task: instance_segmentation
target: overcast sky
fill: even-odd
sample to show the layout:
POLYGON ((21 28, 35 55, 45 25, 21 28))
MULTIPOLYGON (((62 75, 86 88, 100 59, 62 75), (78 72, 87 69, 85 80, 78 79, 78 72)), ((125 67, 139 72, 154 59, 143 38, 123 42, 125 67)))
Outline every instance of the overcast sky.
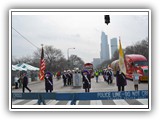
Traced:
MULTIPOLYGON (((30 15, 30 13, 26 15, 22 13, 14 15, 12 15, 12 26, 35 45, 40 48, 41 44, 54 46, 56 48, 61 49, 67 59, 67 49, 75 47, 75 50, 71 49, 69 50, 70 55, 74 54, 82 58, 86 62, 92 62, 93 58, 100 58, 100 52, 101 32, 103 31, 107 34, 109 39, 121 36, 122 46, 124 48, 137 42, 148 37, 148 15, 144 14, 133 15, 128 13, 125 15, 120 13, 116 14, 110 15, 110 19, 111 23, 107 26, 104 22, 104 15, 107 13, 95 14, 78 14, 80 13, 68 14, 64 13, 62 14, 46 15, 42 14, 34 15, 35 14, 30 15)), ((12 29, 12 56, 16 58, 23 57, 29 55, 33 56, 33 52, 38 49, 28 42, 12 29)))

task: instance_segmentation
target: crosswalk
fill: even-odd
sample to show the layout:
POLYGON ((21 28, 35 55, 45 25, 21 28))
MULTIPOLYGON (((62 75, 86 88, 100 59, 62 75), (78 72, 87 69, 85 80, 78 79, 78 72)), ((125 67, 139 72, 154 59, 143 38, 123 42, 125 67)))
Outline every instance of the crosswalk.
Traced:
MULTIPOLYGON (((129 99, 125 100, 121 99, 122 100, 92 100, 88 101, 90 100, 78 101, 77 99, 76 104, 77 105, 148 105, 148 99, 135 99, 127 100, 129 99)), ((39 100, 26 100, 22 99, 20 100, 12 100, 12 105, 37 105, 37 101, 39 100)), ((49 100, 45 100, 46 105, 71 105, 71 101, 63 101, 49 100)))

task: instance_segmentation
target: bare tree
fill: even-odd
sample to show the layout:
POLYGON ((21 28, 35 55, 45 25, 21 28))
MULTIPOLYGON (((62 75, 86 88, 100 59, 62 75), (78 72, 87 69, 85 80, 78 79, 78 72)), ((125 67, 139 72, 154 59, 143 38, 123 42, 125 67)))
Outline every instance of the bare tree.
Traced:
POLYGON ((70 68, 72 69, 77 68, 82 69, 84 64, 84 62, 81 58, 76 55, 71 55, 69 59, 70 68))

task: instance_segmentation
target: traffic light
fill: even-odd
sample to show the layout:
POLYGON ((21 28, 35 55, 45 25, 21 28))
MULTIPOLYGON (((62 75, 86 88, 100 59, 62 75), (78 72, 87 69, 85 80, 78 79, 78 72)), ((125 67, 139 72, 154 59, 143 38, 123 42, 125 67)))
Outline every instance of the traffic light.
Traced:
POLYGON ((106 25, 107 23, 107 26, 110 22, 110 16, 109 15, 105 15, 104 17, 106 25))

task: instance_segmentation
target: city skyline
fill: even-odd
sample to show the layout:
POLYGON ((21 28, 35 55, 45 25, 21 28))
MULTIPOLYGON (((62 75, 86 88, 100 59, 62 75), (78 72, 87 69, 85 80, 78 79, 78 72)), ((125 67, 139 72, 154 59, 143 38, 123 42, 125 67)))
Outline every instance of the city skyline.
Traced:
MULTIPOLYGON (((91 62, 95 58, 99 58, 100 45, 99 47, 101 41, 100 37, 101 35, 101 31, 104 31, 109 37, 108 39, 121 36, 122 46, 124 48, 137 42, 148 37, 148 16, 145 12, 135 13, 133 16, 131 12, 126 15, 119 13, 121 12, 110 15, 111 23, 107 26, 104 22, 104 15, 108 13, 93 14, 89 13, 81 13, 65 14, 68 12, 61 14, 51 14, 53 15, 47 14, 48 15, 40 14, 37 15, 29 13, 27 15, 22 13, 20 14, 17 13, 12 15, 12 27, 18 31, 40 49, 41 44, 47 45, 51 45, 58 49, 61 49, 66 59, 67 57, 67 49, 75 47, 75 50, 70 51, 70 55, 74 54, 82 58, 86 62, 91 62)), ((29 43, 12 29, 12 57, 18 58, 23 57, 34 54, 32 53, 38 49, 29 43)))

